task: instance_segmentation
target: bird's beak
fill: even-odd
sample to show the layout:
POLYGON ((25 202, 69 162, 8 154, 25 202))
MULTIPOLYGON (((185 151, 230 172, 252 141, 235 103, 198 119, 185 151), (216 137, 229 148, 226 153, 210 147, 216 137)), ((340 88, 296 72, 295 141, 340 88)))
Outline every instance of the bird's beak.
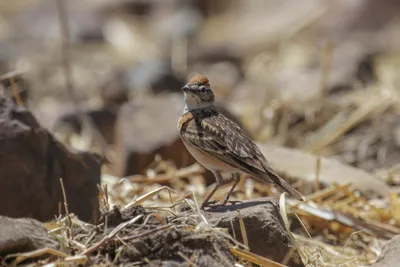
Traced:
POLYGON ((186 93, 187 92, 189 92, 190 88, 186 85, 180 89, 182 90, 182 91, 186 93))

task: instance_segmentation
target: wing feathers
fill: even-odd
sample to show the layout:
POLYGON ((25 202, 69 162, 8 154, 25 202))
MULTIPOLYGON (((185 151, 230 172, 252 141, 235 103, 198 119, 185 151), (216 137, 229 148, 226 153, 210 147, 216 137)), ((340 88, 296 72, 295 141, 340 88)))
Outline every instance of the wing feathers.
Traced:
POLYGON ((267 161, 258 148, 251 140, 249 136, 236 124, 225 117, 214 109, 193 110, 191 119, 185 122, 180 128, 181 135, 184 140, 200 150, 207 151, 210 156, 232 167, 232 170, 238 170, 265 182, 275 183, 294 197, 301 199, 305 198, 285 181, 279 177, 269 165, 267 161))

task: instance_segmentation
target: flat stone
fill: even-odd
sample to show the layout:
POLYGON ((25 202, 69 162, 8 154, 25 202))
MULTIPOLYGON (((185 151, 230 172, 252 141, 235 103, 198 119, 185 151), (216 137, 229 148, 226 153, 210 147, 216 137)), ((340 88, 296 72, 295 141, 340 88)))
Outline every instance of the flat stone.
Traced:
POLYGON ((20 253, 36 250, 42 248, 49 248, 58 249, 59 245, 57 241, 52 238, 44 227, 39 221, 32 219, 26 218, 16 219, 3 216, 0 216, 0 256, 5 256, 9 254, 20 253))
MULTIPOLYGON (((243 239, 240 228, 239 221, 240 215, 243 220, 247 235, 250 252, 251 252, 281 263, 293 247, 290 237, 284 226, 284 223, 280 214, 279 205, 278 200, 269 197, 258 199, 234 203, 223 206, 218 205, 206 208, 205 215, 206 219, 214 226, 229 229, 230 234, 236 237, 238 241, 243 242, 243 239)), ((298 253, 294 252, 289 266, 303 266, 298 253)))

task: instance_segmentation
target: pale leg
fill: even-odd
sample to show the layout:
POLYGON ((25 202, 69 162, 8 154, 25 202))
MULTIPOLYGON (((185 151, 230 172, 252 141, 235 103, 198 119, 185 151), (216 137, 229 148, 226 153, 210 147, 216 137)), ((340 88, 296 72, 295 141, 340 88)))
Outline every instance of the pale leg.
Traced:
POLYGON ((216 171, 212 171, 213 174, 216 179, 216 186, 214 188, 205 199, 202 204, 200 208, 202 211, 207 204, 210 199, 214 194, 220 186, 224 184, 224 180, 220 173, 216 171))
POLYGON ((221 186, 231 182, 234 178, 234 183, 223 203, 224 205, 227 202, 230 196, 240 179, 240 175, 239 174, 235 175, 236 174, 232 175, 232 178, 228 179, 222 177, 221 173, 217 171, 212 171, 216 179, 216 185, 214 188, 205 199, 202 204, 200 208, 200 209, 204 209, 210 199, 218 189, 221 186))
POLYGON ((222 203, 222 205, 225 205, 228 201, 230 197, 230 196, 239 182, 240 180, 240 174, 238 173, 237 173, 233 174, 233 176, 234 182, 230 190, 222 203))
POLYGON ((217 183, 213 190, 210 193, 203 202, 200 208, 201 210, 205 210, 204 209, 210 199, 220 186, 218 183, 217 183))

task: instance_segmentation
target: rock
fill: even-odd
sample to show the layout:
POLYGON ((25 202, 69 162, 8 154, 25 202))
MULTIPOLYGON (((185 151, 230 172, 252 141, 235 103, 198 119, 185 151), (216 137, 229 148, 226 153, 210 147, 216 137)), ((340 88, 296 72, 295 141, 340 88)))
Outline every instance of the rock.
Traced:
MULTIPOLYGON (((278 262, 281 262, 293 247, 290 237, 285 228, 279 209, 279 202, 275 199, 270 197, 236 203, 232 205, 220 206, 215 206, 206 210, 205 215, 208 222, 217 227, 227 228, 232 233, 232 225, 233 223, 234 235, 239 242, 243 242, 239 223, 239 210, 245 226, 249 244, 250 251, 278 262)), ((300 257, 298 253, 294 253, 292 263, 288 266, 303 266, 300 261, 300 257)))
POLYGON ((0 216, 0 256, 5 256, 8 254, 21 253, 36 250, 42 248, 49 248, 58 249, 59 245, 48 233, 47 231, 39 221, 33 219, 23 218, 19 219, 15 219, 3 216, 0 216))
POLYGON ((108 261, 112 261, 116 266, 125 266, 136 262, 138 266, 179 266, 183 267, 188 265, 186 257, 190 259, 194 266, 234 266, 234 257, 230 250, 230 244, 226 238, 215 234, 206 227, 197 229, 186 227, 174 216, 168 218, 158 214, 152 214, 140 205, 120 210, 116 207, 102 216, 97 225, 107 222, 107 230, 103 232, 104 226, 94 233, 94 237, 89 235, 81 235, 77 236, 77 241, 81 243, 86 243, 90 247, 99 240, 104 238, 117 228, 121 228, 121 223, 130 224, 122 230, 121 235, 122 241, 125 245, 116 256, 115 249, 120 241, 115 239, 105 243, 94 251, 91 264, 100 265, 108 261), (128 222, 137 217, 134 224, 128 222), (167 219, 169 224, 164 224, 167 219), (137 216, 143 216, 138 219, 137 216), (144 230, 143 224, 146 225, 144 230))
POLYGON ((0 95, 0 186, 1 190, 0 197, 0 214, 12 217, 31 217, 42 221, 53 219, 58 212, 58 204, 63 202, 63 198, 59 179, 63 178, 66 193, 70 212, 77 214, 83 220, 91 220, 98 213, 97 186, 100 182, 100 159, 97 155, 84 152, 74 153, 69 151, 60 143, 45 129, 40 126, 33 115, 25 108, 17 106, 10 100, 0 95))
POLYGON ((224 240, 206 232, 199 232, 195 233, 182 227, 172 227, 144 237, 131 244, 132 249, 129 253, 130 258, 128 262, 140 261, 144 258, 148 258, 150 262, 149 266, 160 266, 181 267, 188 266, 188 262, 182 258, 181 254, 190 259, 191 255, 200 255, 191 259, 195 266, 234 266, 234 258, 229 249, 228 243, 224 240))
MULTIPOLYGON (((162 158, 171 160, 175 163, 177 167, 183 167, 194 163, 195 159, 189 153, 180 138, 177 126, 177 122, 183 110, 184 104, 182 94, 168 94, 138 99, 126 104, 122 106, 117 117, 115 142, 116 154, 117 158, 113 166, 114 173, 118 176, 123 177, 129 175, 141 173, 145 170, 154 159, 155 155, 159 154, 162 158)), ((236 121, 235 116, 222 106, 217 104, 217 108, 228 117, 236 121)), ((205 178, 211 182, 213 177, 210 172, 205 178)))
POLYGON ((378 259, 375 263, 370 266, 372 267, 387 267, 398 266, 398 264, 400 260, 400 235, 393 237, 389 242, 387 242, 384 246, 382 252, 378 259))

